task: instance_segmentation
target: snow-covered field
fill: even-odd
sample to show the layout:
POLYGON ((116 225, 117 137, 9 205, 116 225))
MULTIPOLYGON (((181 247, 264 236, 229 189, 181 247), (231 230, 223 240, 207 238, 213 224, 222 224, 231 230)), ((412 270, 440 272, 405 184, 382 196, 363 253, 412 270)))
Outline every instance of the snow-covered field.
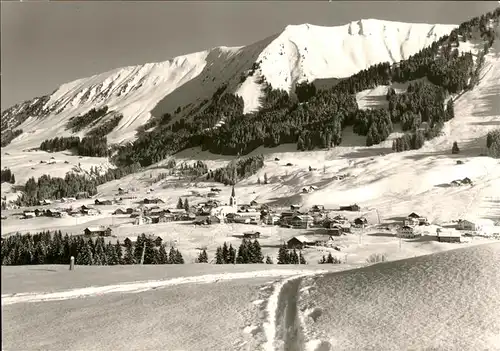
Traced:
POLYGON ((311 345, 322 346, 316 350, 464 350, 500 350, 500 243, 440 253, 396 262, 384 263, 360 269, 304 280, 299 306, 305 322, 306 339, 311 345))

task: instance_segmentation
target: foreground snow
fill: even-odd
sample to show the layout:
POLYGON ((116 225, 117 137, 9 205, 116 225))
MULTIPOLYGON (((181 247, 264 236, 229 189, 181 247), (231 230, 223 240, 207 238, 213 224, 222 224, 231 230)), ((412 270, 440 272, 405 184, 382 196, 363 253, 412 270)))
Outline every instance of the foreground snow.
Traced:
POLYGON ((270 270, 234 273, 228 273, 187 277, 183 277, 167 280, 125 283, 113 285, 83 288, 60 292, 48 293, 24 293, 2 294, 2 305, 9 305, 17 303, 30 302, 55 301, 94 296, 99 296, 112 293, 135 293, 142 292, 154 289, 185 284, 201 284, 214 283, 238 279, 260 278, 307 275, 327 272, 324 270, 319 270, 315 271, 303 269, 304 270, 270 270))

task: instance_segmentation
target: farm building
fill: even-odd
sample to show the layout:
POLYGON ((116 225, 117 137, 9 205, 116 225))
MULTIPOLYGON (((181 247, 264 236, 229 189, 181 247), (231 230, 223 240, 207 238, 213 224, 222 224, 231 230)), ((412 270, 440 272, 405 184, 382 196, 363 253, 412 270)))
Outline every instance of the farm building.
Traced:
POLYGON ((264 223, 268 225, 274 225, 279 223, 280 219, 281 218, 277 215, 273 214, 268 214, 263 217, 263 219, 264 223))
POLYGON ((414 227, 405 225, 398 229, 398 236, 402 238, 415 238, 416 234, 415 233, 414 227))
POLYGON ((145 198, 143 201, 144 204, 155 204, 164 203, 164 201, 158 198, 145 198))
POLYGON ((112 205, 112 201, 110 200, 104 200, 96 199, 94 202, 95 205, 112 205))
POLYGON ((302 190, 303 193, 311 193, 318 189, 316 186, 306 186, 308 187, 303 187, 302 190))
POLYGON ((444 231, 438 230, 437 233, 436 237, 438 242, 455 243, 460 243, 461 241, 461 236, 460 232, 456 231, 444 231))
POLYGON ((36 217, 35 212, 29 211, 25 211, 23 214, 25 219, 34 218, 36 217))
POLYGON ((307 246, 313 246, 326 244, 329 241, 334 239, 330 235, 319 235, 311 236, 299 235, 301 236, 296 236, 287 241, 287 247, 290 249, 302 249, 307 246))
POLYGON ((296 228, 300 228, 304 229, 308 228, 313 225, 314 220, 312 216, 306 215, 297 215, 292 218, 290 222, 292 226, 296 228))
POLYGON ((111 214, 116 215, 122 215, 127 213, 126 210, 124 210, 120 208, 117 209, 111 214))
POLYGON ((83 214, 91 216, 94 216, 99 214, 99 211, 93 208, 89 208, 87 209, 83 209, 82 212, 83 214))
POLYGON ((352 204, 354 205, 344 206, 342 206, 340 207, 340 211, 360 211, 360 206, 356 204, 352 204))
POLYGON ((418 225, 424 225, 428 224, 428 219, 425 217, 419 215, 414 212, 413 212, 404 220, 404 224, 405 226, 418 225))
POLYGON ((324 206, 322 205, 314 205, 313 207, 312 205, 311 211, 314 212, 321 212, 325 210, 324 206))
POLYGON ((43 199, 45 200, 40 200, 39 203, 39 205, 44 206, 44 205, 48 205, 52 204, 52 201, 50 200, 43 199))
POLYGON ((359 217, 354 220, 354 224, 359 227, 366 226, 368 223, 367 219, 364 217, 359 217))
POLYGON ((333 236, 341 236, 343 232, 341 226, 337 224, 333 224, 332 226, 328 228, 328 233, 333 236))
POLYGON ((256 239, 260 238, 260 234, 262 233, 255 231, 248 231, 250 232, 245 232, 243 233, 243 237, 249 239, 256 239))
POLYGON ((94 227, 88 227, 84 229, 84 235, 89 236, 110 236, 112 231, 109 227, 107 228, 103 226, 98 226, 94 227))
POLYGON ((457 228, 461 230, 480 231, 484 230, 486 228, 492 227, 494 226, 494 222, 490 220, 486 219, 468 219, 470 220, 465 219, 461 220, 459 220, 457 228))
POLYGON ((141 225, 148 224, 152 224, 153 222, 152 218, 148 216, 144 216, 141 214, 139 214, 135 217, 134 221, 134 225, 141 225))

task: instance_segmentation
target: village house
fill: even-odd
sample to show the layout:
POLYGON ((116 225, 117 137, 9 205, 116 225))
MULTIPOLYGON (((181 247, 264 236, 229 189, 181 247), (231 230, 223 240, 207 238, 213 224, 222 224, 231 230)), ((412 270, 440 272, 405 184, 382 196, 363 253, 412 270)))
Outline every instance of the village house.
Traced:
POLYGON ((312 216, 306 215, 295 215, 291 220, 291 225, 295 228, 306 229, 312 226, 314 220, 312 216))
POLYGON ((226 218, 227 218, 229 222, 231 221, 235 223, 251 223, 252 219, 254 221, 258 221, 260 218, 260 213, 258 212, 240 212, 242 213, 228 214, 226 218))
POLYGON ((221 222, 221 221, 218 217, 212 216, 197 216, 193 223, 196 225, 203 225, 220 224, 221 222))
POLYGON ((152 224, 153 221, 151 217, 147 216, 142 216, 144 215, 140 214, 134 218, 134 225, 141 225, 148 224, 152 224))
POLYGON ((438 242, 455 243, 460 243, 461 241, 461 236, 460 232, 454 230, 450 230, 444 231, 438 228, 436 232, 436 238, 438 242))
POLYGON ((326 235, 319 235, 311 236, 299 235, 301 236, 296 236, 287 241, 287 247, 290 249, 299 249, 299 250, 303 249, 307 246, 325 245, 329 240, 333 240, 329 235, 325 236, 326 235))
POLYGON ((342 229, 342 228, 339 224, 331 223, 331 225, 328 229, 328 233, 333 236, 341 236, 343 232, 342 229))
POLYGON ((84 191, 83 192, 79 192, 76 194, 76 198, 77 200, 81 199, 85 199, 90 197, 88 192, 84 191))
POLYGON ((104 200, 96 199, 94 202, 95 205, 112 205, 112 201, 110 200, 104 200))
POLYGON ((354 222, 355 226, 359 227, 363 227, 367 225, 368 223, 367 219, 364 217, 359 217, 354 220, 354 222))
POLYGON ((314 205, 313 207, 312 205, 311 211, 314 212, 323 212, 325 209, 323 205, 314 205))
POLYGON ((65 203, 69 202, 73 202, 76 201, 76 198, 74 197, 62 197, 61 200, 61 202, 65 203))
POLYGON ((243 233, 243 237, 247 239, 256 239, 260 238, 260 234, 262 233, 255 231, 248 231, 250 232, 245 232, 243 233))
POLYGON ((127 213, 126 210, 125 210, 121 208, 118 208, 111 214, 116 215, 122 215, 127 213))
POLYGON ((326 216, 322 213, 313 213, 312 218, 313 216, 313 224, 315 225, 319 225, 323 224, 326 218, 326 216))
POLYGON ((84 229, 84 235, 87 236, 110 236, 112 232, 111 228, 107 228, 103 226, 97 226, 93 227, 88 227, 84 229))
POLYGON ((360 211, 360 206, 356 204, 352 204, 354 205, 344 206, 340 206, 340 211, 356 211, 354 212, 360 211))
POLYGON ((428 223, 428 221, 426 217, 421 216, 414 212, 412 212, 404 221, 404 225, 407 226, 423 225, 427 225, 428 223))
POLYGON ((52 201, 50 200, 43 199, 45 200, 41 200, 37 203, 41 206, 49 205, 52 204, 52 201))
POLYGON ((340 229, 342 233, 350 233, 351 231, 351 224, 347 219, 338 216, 333 219, 325 220, 324 224, 323 226, 328 229, 331 230, 335 231, 336 229, 340 229))
POLYGON ((293 211, 300 211, 301 206, 297 204, 294 204, 290 206, 290 210, 293 211))
POLYGON ((24 213, 23 214, 25 219, 29 219, 34 218, 36 217, 35 212, 29 211, 24 211, 24 213))
POLYGON ((414 227, 412 226, 405 225, 405 226, 400 227, 398 231, 398 236, 402 238, 415 238, 416 234, 415 233, 414 227))
POLYGON ((143 204, 155 204, 164 203, 164 201, 158 198, 146 198, 143 200, 143 204))
POLYGON ((97 209, 91 208, 86 208, 81 210, 82 214, 90 216, 95 216, 99 214, 99 211, 97 209))
POLYGON ((302 190, 303 193, 311 193, 316 190, 319 189, 315 186, 306 186, 308 187, 303 187, 302 190))
POLYGON ((253 200, 250 202, 250 206, 253 208, 259 207, 257 206, 259 205, 257 201, 253 200))
POLYGON ((485 229, 489 228, 494 227, 494 222, 490 220, 486 219, 460 219, 458 223, 457 228, 461 230, 466 230, 478 232, 482 231, 485 229))
POLYGON ((275 214, 266 214, 262 219, 265 224, 270 225, 274 225, 279 224, 280 218, 281 217, 275 214))

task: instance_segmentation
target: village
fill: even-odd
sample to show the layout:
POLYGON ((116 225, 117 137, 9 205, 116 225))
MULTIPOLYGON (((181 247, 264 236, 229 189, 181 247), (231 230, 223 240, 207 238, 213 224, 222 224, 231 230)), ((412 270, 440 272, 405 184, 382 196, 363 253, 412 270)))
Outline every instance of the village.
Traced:
MULTIPOLYGON (((106 237, 115 238, 123 236, 122 232, 126 225, 132 240, 143 232, 145 227, 151 228, 156 224, 165 224, 175 222, 191 225, 195 231, 217 230, 218 225, 231 225, 231 237, 264 240, 273 234, 268 230, 277 227, 291 234, 284 237, 280 235, 280 243, 291 249, 328 248, 342 252, 341 238, 351 234, 359 236, 371 233, 382 233, 389 237, 408 240, 426 238, 433 241, 447 243, 461 243, 472 237, 500 238, 500 228, 492 220, 458 219, 453 223, 442 225, 431 224, 425 216, 413 212, 392 222, 381 222, 380 216, 368 216, 366 211, 356 204, 351 204, 329 210, 320 204, 305 209, 299 204, 293 204, 286 208, 279 208, 253 200, 247 204, 239 204, 236 190, 233 185, 228 203, 217 199, 221 189, 212 187, 201 202, 190 205, 187 200, 179 199, 176 208, 167 207, 164 200, 153 196, 139 199, 129 195, 129 190, 119 187, 113 199, 96 199, 80 206, 72 206, 77 200, 90 201, 85 194, 79 194, 78 198, 64 198, 57 202, 49 200, 40 201, 39 206, 25 210, 16 216, 23 221, 41 217, 58 219, 86 217, 85 221, 92 222, 92 217, 106 217, 122 224, 106 225, 99 224, 86 226, 81 232, 72 234, 88 237, 106 237), (135 200, 132 202, 128 201, 128 206, 124 206, 125 200, 135 200), (248 230, 252 225, 256 229, 248 230)), ((305 187, 302 192, 314 191, 305 187)))

